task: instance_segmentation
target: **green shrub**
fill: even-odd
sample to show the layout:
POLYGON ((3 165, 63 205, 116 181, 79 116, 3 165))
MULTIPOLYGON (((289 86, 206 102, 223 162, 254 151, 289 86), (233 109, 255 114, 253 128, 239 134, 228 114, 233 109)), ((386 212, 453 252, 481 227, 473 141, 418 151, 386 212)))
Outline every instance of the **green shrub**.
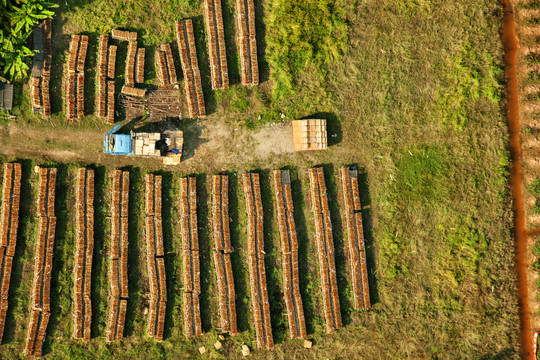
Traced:
POLYGON ((347 47, 348 37, 348 25, 345 20, 345 11, 340 0, 275 0, 270 3, 270 10, 266 19, 268 48, 266 52, 270 69, 270 76, 274 82, 274 98, 285 98, 294 94, 301 73, 310 68, 309 75, 317 77, 319 81, 324 81, 327 73, 326 67, 339 59, 347 47))

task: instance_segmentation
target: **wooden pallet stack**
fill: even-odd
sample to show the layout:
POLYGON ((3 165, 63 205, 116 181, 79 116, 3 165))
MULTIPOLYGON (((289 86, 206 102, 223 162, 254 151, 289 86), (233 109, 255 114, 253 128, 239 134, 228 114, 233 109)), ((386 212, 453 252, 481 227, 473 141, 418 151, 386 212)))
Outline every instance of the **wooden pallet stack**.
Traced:
POLYGON ((366 254, 363 231, 361 207, 358 179, 358 170, 343 166, 340 170, 342 189, 344 198, 348 238, 348 250, 352 276, 354 305, 355 309, 363 309, 371 307, 369 292, 369 286, 367 268, 366 254))
MULTIPOLYGON (((30 82, 31 102, 33 111, 47 117, 51 115, 50 94, 50 85, 52 58, 52 26, 51 19, 45 19, 40 25, 36 32, 40 31, 42 35, 40 39, 42 42, 38 47, 42 47, 42 54, 39 54, 40 60, 34 61, 34 67, 36 70, 32 69, 32 76, 30 82)), ((35 56, 37 59, 38 55, 35 56)))
POLYGON ((235 301, 236 297, 232 267, 231 255, 234 250, 231 243, 229 223, 230 219, 229 214, 228 175, 214 175, 212 188, 213 200, 212 210, 213 218, 214 256, 214 262, 216 270, 217 278, 219 302, 220 324, 221 331, 228 332, 232 335, 238 334, 237 322, 236 305, 235 301))
POLYGON ((167 65, 166 55, 164 51, 160 49, 156 49, 155 56, 156 67, 158 76, 159 86, 162 87, 166 87, 170 84, 170 80, 167 65))
POLYGON ((50 294, 51 278, 56 222, 54 207, 55 197, 55 188, 57 169, 53 168, 39 168, 39 180, 37 206, 38 214, 38 236, 35 255, 34 276, 32 291, 32 305, 24 355, 28 356, 41 357, 43 343, 45 338, 45 334, 50 315, 50 294))
POLYGON ((282 253, 283 279, 284 287, 284 294, 289 324, 289 335, 291 339, 307 337, 303 305, 300 290, 298 260, 298 242, 294 217, 294 211, 291 188, 290 174, 288 170, 274 170, 274 174, 275 195, 276 199, 278 223, 280 234, 282 253))
POLYGON ((135 82, 139 84, 144 83, 144 77, 145 55, 145 47, 140 47, 142 48, 138 48, 137 52, 135 70, 136 68, 135 78, 135 82))
POLYGON ((192 20, 186 20, 176 21, 176 30, 177 40, 181 62, 184 78, 189 114, 191 118, 205 117, 206 113, 201 78, 196 51, 192 20))
POLYGON ((342 327, 339 298, 337 284, 331 219, 328 204, 327 191, 322 167, 318 167, 309 169, 309 174, 312 204, 312 210, 314 215, 317 245, 321 278, 322 295, 326 322, 326 330, 328 334, 342 327))
POLYGON ((3 336, 8 306, 8 299, 11 276, 12 265, 15 254, 19 221, 20 194, 21 186, 21 165, 18 163, 4 163, 3 187, 2 204, 0 226, 0 325, 0 343, 3 336))
POLYGON ((142 98, 143 97, 145 96, 146 92, 146 90, 125 85, 122 88, 122 93, 129 96, 142 98))
POLYGON ((125 85, 131 87, 135 86, 135 63, 137 52, 137 42, 129 42, 128 47, 126 62, 125 73, 125 85))
POLYGON ((156 59, 156 66, 158 74, 159 86, 162 87, 166 87, 169 85, 173 85, 178 83, 177 75, 172 52, 170 44, 162 44, 160 48, 156 50, 155 61, 156 59))
POLYGON ((148 323, 147 332, 148 336, 153 337, 157 341, 161 342, 163 338, 166 308, 167 296, 165 265, 162 226, 162 177, 157 175, 147 174, 145 180, 145 202, 146 224, 147 261, 150 286, 150 307, 148 317, 148 323))
POLYGON ((251 290, 252 306, 257 342, 257 347, 262 348, 273 349, 274 345, 271 325, 269 301, 267 288, 265 267, 264 260, 265 253, 264 248, 263 211, 260 187, 260 174, 252 173, 243 174, 243 185, 246 203, 246 208, 248 219, 247 229, 248 237, 248 259, 251 290))
POLYGON ((221 0, 204 0, 204 14, 206 26, 208 34, 208 46, 210 62, 212 89, 227 89, 229 85, 228 69, 226 55, 226 50, 224 36, 224 31, 222 11, 221 0))
POLYGON ((107 86, 108 64, 108 44, 109 34, 103 34, 99 36, 98 50, 97 73, 97 77, 96 112, 96 116, 100 118, 105 118, 107 111, 107 86))
POLYGON ((256 30, 255 27, 255 15, 254 0, 237 0, 237 23, 239 34, 238 42, 241 67, 241 81, 243 85, 259 85, 259 73, 257 55, 256 30))
POLYGON ((133 41, 137 41, 137 32, 132 32, 115 29, 113 29, 111 33, 111 37, 116 40, 123 41, 127 41, 131 42, 133 41))
POLYGON ((66 83, 66 111, 68 119, 81 118, 84 116, 84 68, 88 45, 88 36, 84 35, 72 35, 68 57, 66 83))
POLYGON ((109 314, 107 322, 106 341, 111 342, 117 340, 121 340, 123 336, 127 305, 128 293, 128 235, 129 175, 128 171, 115 170, 112 175, 111 231, 111 238, 109 278, 111 289, 109 299, 109 314))
POLYGON ((328 144, 327 141, 327 136, 326 119, 306 119, 302 120, 292 120, 294 149, 297 151, 322 150, 327 149, 328 144))
POLYGON ((185 333, 187 337, 191 337, 203 334, 201 321, 199 297, 200 293, 200 271, 199 248, 198 234, 197 205, 196 178, 192 177, 180 178, 180 220, 182 236, 183 269, 184 287, 184 321, 185 333))
POLYGON ((91 301, 91 284, 94 238, 94 170, 83 168, 79 168, 77 175, 76 198, 76 245, 74 269, 74 338, 89 341, 91 337, 92 306, 91 301))
POLYGON ((115 45, 110 45, 108 48, 108 58, 107 63, 108 61, 107 70, 107 75, 109 79, 115 79, 116 62, 117 46, 115 45))
POLYGON ((115 107, 115 86, 114 81, 116 66, 116 60, 117 46, 108 44, 109 38, 109 34, 102 34, 99 39, 98 54, 97 85, 96 108, 96 116, 107 120, 110 124, 114 123, 115 107))

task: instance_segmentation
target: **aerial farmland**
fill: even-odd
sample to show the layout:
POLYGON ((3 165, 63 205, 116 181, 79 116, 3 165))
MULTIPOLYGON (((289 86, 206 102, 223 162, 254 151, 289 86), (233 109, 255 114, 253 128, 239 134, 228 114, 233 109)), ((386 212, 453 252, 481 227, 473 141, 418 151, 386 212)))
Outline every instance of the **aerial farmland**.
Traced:
POLYGON ((537 33, 540 4, 535 0, 506 1, 312 0, 140 0, 8 1, 0 4, 0 171, 2 182, 0 249, 0 358, 113 359, 253 358, 258 359, 398 359, 448 358, 501 359, 534 358, 540 324, 538 293, 538 198, 536 103, 537 33))

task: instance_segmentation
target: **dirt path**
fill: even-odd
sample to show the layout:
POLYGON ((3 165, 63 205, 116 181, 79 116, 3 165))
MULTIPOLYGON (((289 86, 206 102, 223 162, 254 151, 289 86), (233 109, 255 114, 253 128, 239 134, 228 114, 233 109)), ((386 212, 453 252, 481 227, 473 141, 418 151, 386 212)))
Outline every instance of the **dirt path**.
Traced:
POLYGON ((515 31, 513 7, 509 0, 502 0, 503 10, 503 18, 502 39, 505 52, 504 59, 506 63, 505 76, 507 80, 508 102, 507 107, 509 132, 510 136, 509 145, 512 162, 510 177, 511 193, 513 202, 514 218, 515 258, 515 269, 517 277, 517 287, 519 303, 520 327, 520 339, 522 351, 522 358, 531 359, 535 357, 533 353, 532 333, 529 308, 527 273, 527 240, 525 228, 525 216, 523 202, 522 178, 520 133, 518 97, 518 86, 517 63, 518 43, 515 31))
MULTIPOLYGON (((206 169, 218 169, 235 168, 247 164, 268 159, 276 155, 286 154, 293 155, 292 127, 287 123, 264 127, 254 133, 242 127, 227 124, 221 121, 207 121, 188 123, 182 129, 184 133, 184 155, 182 163, 176 168, 186 172, 199 171, 206 169)), ((159 159, 136 158, 127 156, 111 156, 103 153, 103 137, 108 129, 81 129, 76 127, 64 128, 39 128, 10 124, 0 127, 0 154, 19 158, 28 157, 63 162, 97 163, 117 167, 133 165, 152 169, 164 167, 159 159)))

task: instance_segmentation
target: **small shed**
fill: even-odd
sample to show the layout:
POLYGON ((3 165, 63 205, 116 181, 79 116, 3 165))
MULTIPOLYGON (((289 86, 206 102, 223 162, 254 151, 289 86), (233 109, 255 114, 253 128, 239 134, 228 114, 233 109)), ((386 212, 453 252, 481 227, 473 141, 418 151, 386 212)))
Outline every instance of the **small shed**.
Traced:
POLYGON ((294 148, 296 151, 319 150, 327 149, 327 134, 326 119, 305 119, 303 120, 296 120, 292 121, 293 132, 294 148))
POLYGON ((0 110, 5 110, 9 111, 12 109, 13 99, 13 84, 8 84, 1 82, 0 83, 0 110))

